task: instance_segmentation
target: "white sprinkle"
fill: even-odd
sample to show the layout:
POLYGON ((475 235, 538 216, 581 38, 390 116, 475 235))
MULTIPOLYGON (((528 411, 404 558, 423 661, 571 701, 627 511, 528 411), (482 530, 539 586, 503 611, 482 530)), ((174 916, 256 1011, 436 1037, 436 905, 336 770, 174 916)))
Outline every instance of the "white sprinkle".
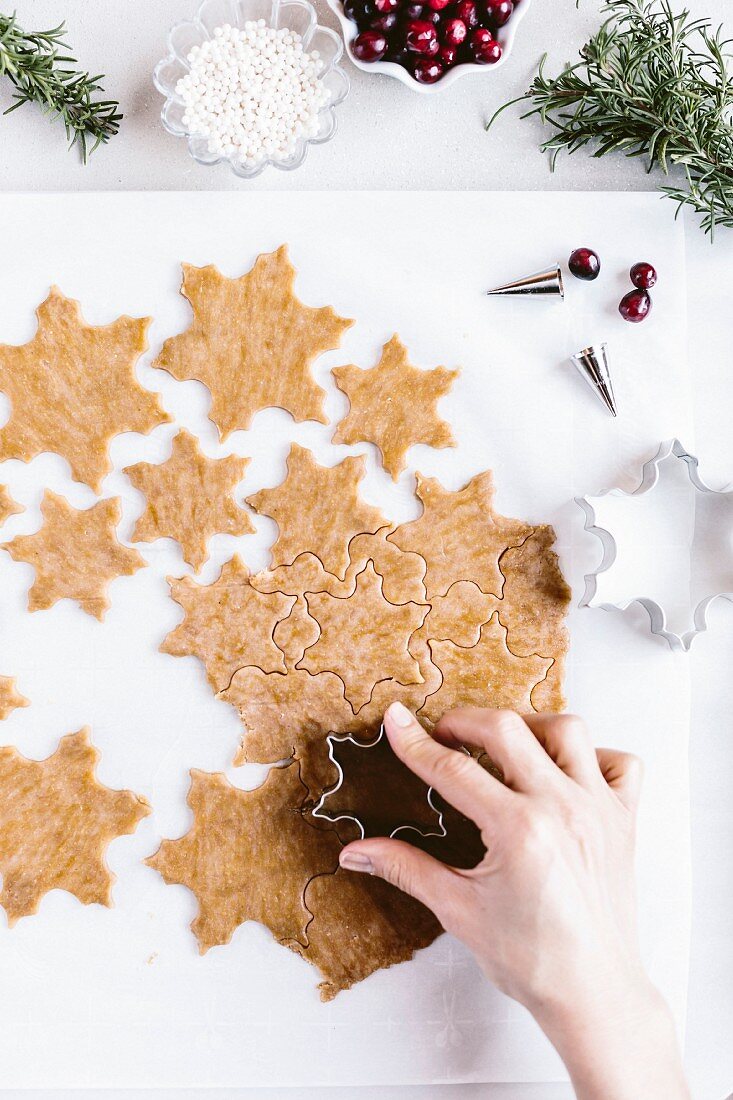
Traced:
POLYGON ((211 153, 235 157, 251 168, 269 157, 291 156, 301 138, 315 135, 319 128, 318 113, 330 99, 330 92, 322 85, 319 74, 324 68, 317 51, 307 52, 298 33, 267 27, 264 20, 246 22, 241 30, 227 24, 214 30, 212 38, 192 48, 187 58, 190 71, 177 82, 176 90, 184 105, 183 121, 188 131, 204 135, 211 153))

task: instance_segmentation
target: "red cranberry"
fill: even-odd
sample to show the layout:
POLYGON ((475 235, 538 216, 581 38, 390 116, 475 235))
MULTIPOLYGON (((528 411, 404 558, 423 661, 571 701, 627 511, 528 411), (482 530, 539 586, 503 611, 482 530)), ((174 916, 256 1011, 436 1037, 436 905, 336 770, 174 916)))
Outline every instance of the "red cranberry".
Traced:
POLYGON ((486 13, 489 22, 496 28, 502 27, 508 22, 512 15, 514 10, 514 6, 511 0, 484 0, 486 13))
POLYGON ((458 51, 456 47, 451 45, 443 45, 439 51, 439 60, 445 69, 449 68, 456 64, 458 56, 458 51))
POLYGON ((475 53, 480 52, 482 48, 493 41, 493 37, 490 31, 484 28, 478 28, 472 32, 470 39, 471 50, 475 53))
POLYGON ((427 6, 434 11, 443 11, 449 4, 452 0, 427 0, 427 6))
POLYGON ((635 287, 644 290, 649 290, 656 284, 657 278, 657 274, 655 268, 650 264, 646 262, 640 262, 633 265, 630 271, 631 280, 635 287))
POLYGON ((443 20, 441 13, 437 11, 429 10, 424 13, 423 18, 428 22, 437 27, 441 25, 443 20))
POLYGON ((378 14, 387 14, 396 11, 398 7, 398 0, 372 0, 375 8, 378 14))
POLYGON ((477 5, 474 0, 458 0, 454 8, 454 13, 456 18, 464 22, 468 29, 473 29, 477 27, 479 22, 477 5))
POLYGON ((376 9, 373 0, 344 0, 344 12, 347 17, 358 24, 362 24, 368 22, 376 13, 376 9))
POLYGON ((353 40, 352 49, 354 56, 359 60, 365 62, 374 62, 380 60, 387 51, 387 41, 384 35, 378 31, 366 30, 361 33, 353 40))
POLYGON ((619 312, 624 319, 632 323, 638 323, 643 321, 649 313, 652 307, 652 301, 646 290, 640 289, 635 289, 624 296, 619 305, 619 312))
POLYGON ((466 38, 468 32, 466 25, 461 19, 455 18, 448 20, 443 27, 443 40, 447 46, 458 47, 462 45, 466 38))
POLYGON ((410 3, 404 7, 403 12, 406 19, 421 19, 424 13, 424 7, 422 4, 414 3, 410 3))
POLYGON ((414 76, 417 81, 424 84, 432 84, 438 81, 442 76, 444 71, 442 66, 437 60, 425 59, 420 59, 415 62, 413 69, 414 76))
POLYGON ((438 45, 435 27, 429 22, 425 20, 412 20, 406 24, 405 44, 412 53, 426 55, 437 52, 438 45))
POLYGON ((569 258, 568 264, 570 272, 578 279, 589 281, 595 280, 599 275, 601 266, 599 257, 596 252, 588 248, 578 248, 573 251, 569 258))
POLYGON ((475 61, 481 64, 495 64, 501 59, 503 51, 499 43, 492 40, 481 45, 473 49, 473 54, 475 61))
POLYGON ((396 26, 398 21, 398 16, 396 12, 389 12, 372 20, 370 26, 372 30, 375 30, 383 34, 388 34, 392 32, 396 26))

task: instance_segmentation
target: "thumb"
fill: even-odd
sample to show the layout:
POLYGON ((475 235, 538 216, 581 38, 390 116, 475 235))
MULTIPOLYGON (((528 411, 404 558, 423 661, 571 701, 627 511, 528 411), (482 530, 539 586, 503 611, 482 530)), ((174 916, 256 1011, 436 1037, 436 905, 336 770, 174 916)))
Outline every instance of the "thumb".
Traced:
POLYGON ((454 870, 433 857, 406 842, 389 838, 371 838, 353 842, 343 848, 340 854, 340 866, 348 870, 375 874, 421 902, 438 915, 446 900, 456 888, 458 876, 454 870))

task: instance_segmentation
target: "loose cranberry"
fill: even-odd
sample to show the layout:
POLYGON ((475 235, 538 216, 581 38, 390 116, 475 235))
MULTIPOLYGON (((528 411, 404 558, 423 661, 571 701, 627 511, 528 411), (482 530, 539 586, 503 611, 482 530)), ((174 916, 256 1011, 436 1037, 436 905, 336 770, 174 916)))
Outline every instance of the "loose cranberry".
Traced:
POLYGON ((640 289, 635 289, 624 296, 619 305, 619 312, 624 319, 632 323, 639 323, 643 321, 649 313, 652 307, 652 301, 646 290, 640 289))
POLYGON ((432 84, 438 81, 442 76, 444 71, 442 66, 437 60, 425 59, 420 59, 415 62, 413 69, 414 76, 417 81, 424 84, 432 84))
POLYGON ((471 48, 474 54, 479 52, 487 45, 493 41, 493 37, 490 31, 484 28, 478 28, 472 32, 470 40, 471 48))
POLYGON ((427 6, 434 11, 443 11, 451 2, 451 0, 427 0, 427 6))
POLYGON ((413 53, 427 55, 437 52, 438 45, 435 27, 429 22, 425 20, 411 20, 406 25, 405 45, 413 53))
POLYGON ((489 21, 495 28, 499 28, 503 26, 508 22, 512 15, 514 10, 514 5, 511 0, 484 0, 486 14, 489 21))
POLYGON ((646 262, 640 262, 633 265, 630 271, 631 282, 639 289, 646 290, 650 289, 657 283, 657 274, 655 268, 650 264, 646 262))
POLYGON ((431 10, 427 10, 424 14, 423 18, 428 22, 437 27, 441 25, 443 21, 443 18, 440 12, 431 10))
POLYGON ((475 61, 481 64, 495 64, 501 59, 503 51, 499 43, 493 40, 473 49, 473 56, 475 61))
POLYGON ((381 32, 372 30, 366 30, 361 33, 353 40, 352 49, 354 56, 359 60, 365 62, 374 62, 380 60, 387 51, 387 39, 381 32))
POLYGON ((445 44, 449 46, 458 47, 462 45, 466 39, 468 31, 466 25, 461 19, 454 18, 446 21, 443 27, 443 40, 445 44))
POLYGON ((390 34, 396 26, 398 21, 398 16, 396 12, 389 12, 372 20, 370 26, 372 30, 375 30, 383 34, 390 34))
POLYGON ((582 280, 589 281, 595 280, 599 275, 601 266, 599 257, 596 252, 588 248, 578 248, 573 251, 569 258, 568 264, 570 272, 577 278, 582 280))
POLYGON ((479 22, 477 5, 474 0, 458 0, 454 8, 454 13, 456 18, 464 22, 468 29, 473 29, 477 27, 479 22))
POLYGON ((403 12, 406 19, 419 19, 423 17, 424 11, 424 7, 422 4, 414 3, 410 3, 404 7, 403 12))
POLYGON ((443 45, 439 51, 439 59, 444 68, 447 69, 455 65, 458 58, 458 51, 456 47, 451 45, 443 45))

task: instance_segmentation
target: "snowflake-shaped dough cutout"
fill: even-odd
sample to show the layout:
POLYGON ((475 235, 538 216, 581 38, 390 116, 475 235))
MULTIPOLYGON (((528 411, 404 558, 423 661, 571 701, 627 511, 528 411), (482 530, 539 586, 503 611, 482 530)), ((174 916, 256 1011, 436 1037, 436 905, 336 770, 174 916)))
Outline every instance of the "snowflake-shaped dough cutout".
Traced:
POLYGON ((126 790, 113 790, 99 783, 94 773, 99 755, 90 742, 87 728, 62 738, 55 753, 41 762, 24 758, 14 747, 0 747, 0 871, 3 881, 0 903, 7 912, 9 926, 22 917, 36 912, 42 897, 52 889, 63 889, 75 895, 83 903, 111 906, 111 889, 115 879, 105 863, 105 852, 112 839, 133 832, 140 820, 151 812, 148 801, 126 790))
POLYGON ((191 828, 181 839, 164 840, 157 853, 145 861, 162 875, 167 883, 184 884, 197 896, 199 911, 191 926, 202 954, 215 945, 228 943, 238 925, 252 919, 267 926, 277 941, 307 943, 306 929, 312 917, 303 900, 306 885, 314 876, 336 871, 341 846, 336 830, 312 826, 302 808, 307 792, 300 779, 297 764, 271 769, 262 787, 247 791, 232 786, 223 774, 192 771, 188 803, 195 819, 191 828))
POLYGON ((115 529, 121 518, 119 498, 103 499, 84 511, 73 508, 65 498, 46 489, 41 505, 43 525, 36 533, 17 537, 1 546, 16 560, 31 564, 35 570, 35 578, 29 592, 28 611, 46 610, 65 597, 76 601, 85 612, 101 621, 110 605, 107 590, 109 583, 117 577, 131 575, 147 564, 137 550, 124 546, 118 541, 115 529))
POLYGON ((218 459, 209 458, 201 451, 196 438, 184 429, 173 438, 171 457, 161 464, 143 462, 124 468, 133 485, 146 496, 146 509, 136 523, 131 542, 149 542, 167 536, 179 542, 185 559, 197 572, 208 558, 207 541, 214 534, 240 535, 252 533, 255 529, 247 513, 235 502, 232 491, 242 478, 250 459, 232 455, 218 459))
POLYGON ((24 510, 22 506, 15 501, 11 496, 6 486, 0 484, 0 525, 4 523, 10 516, 20 513, 24 510))
POLYGON ((56 452, 68 461, 73 477, 100 492, 102 479, 112 468, 108 453, 110 439, 123 432, 146 433, 170 419, 161 406, 157 396, 139 386, 133 367, 147 347, 147 329, 151 319, 122 316, 105 326, 92 326, 84 322, 78 302, 67 298, 55 286, 37 310, 38 329, 30 342, 22 346, 0 345, 0 391, 6 394, 11 404, 10 420, 0 431, 0 460, 12 458, 27 461, 44 452, 56 452))
POLYGON ((459 372, 441 367, 429 370, 417 369, 409 363, 407 350, 395 334, 384 347, 378 365, 367 370, 351 365, 335 368, 332 373, 338 386, 350 400, 350 411, 339 425, 333 438, 333 442, 348 445, 364 441, 374 443, 381 453, 385 469, 395 481, 406 465, 406 454, 410 447, 418 443, 440 448, 456 446, 449 425, 438 416, 437 403, 450 389, 459 372))
POLYGON ((328 423, 323 408, 325 392, 314 380, 310 365, 320 355, 339 346, 342 334, 354 322, 339 317, 331 307, 311 308, 300 302, 293 292, 295 270, 289 261, 286 245, 274 252, 260 255, 249 272, 238 278, 227 278, 214 265, 198 268, 184 263, 182 291, 193 309, 193 321, 186 331, 166 341, 154 365, 165 370, 179 380, 197 379, 206 385, 212 396, 210 416, 217 427, 222 441, 237 429, 247 429, 258 410, 270 407, 284 408, 298 422, 307 420, 328 423))

